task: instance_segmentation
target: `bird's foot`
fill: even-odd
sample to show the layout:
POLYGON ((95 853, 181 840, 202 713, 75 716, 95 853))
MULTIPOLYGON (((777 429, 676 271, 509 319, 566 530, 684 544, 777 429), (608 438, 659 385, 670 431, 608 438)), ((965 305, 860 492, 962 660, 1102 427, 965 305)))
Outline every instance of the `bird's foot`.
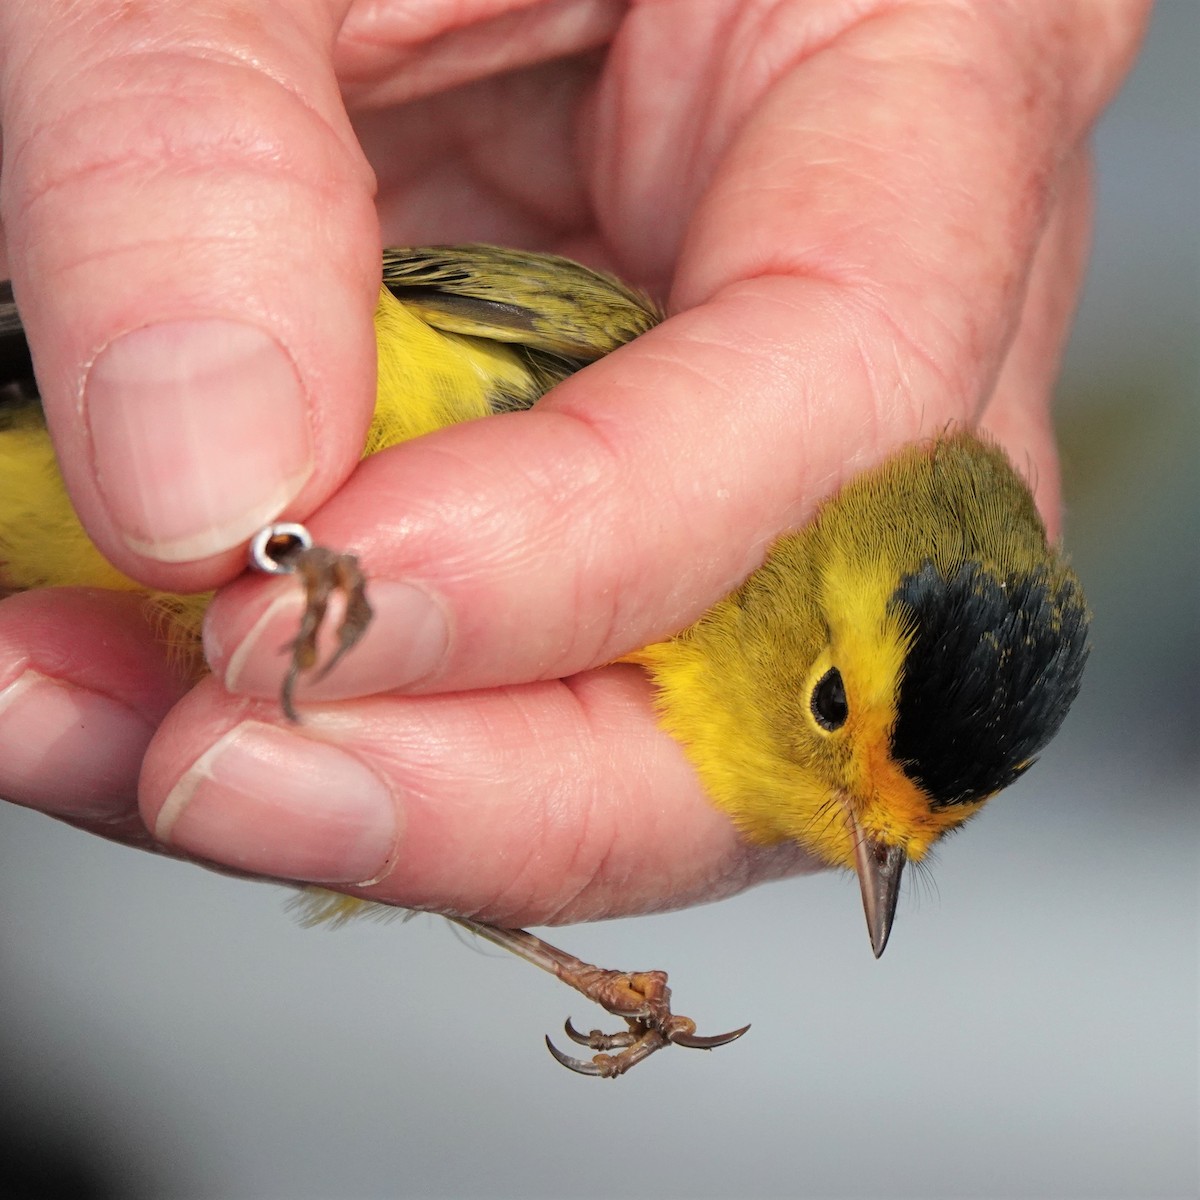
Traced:
POLYGON ((523 930, 503 929, 456 916, 449 919, 556 976, 560 980, 626 1023, 627 1030, 610 1035, 596 1029, 584 1035, 567 1020, 564 1030, 572 1041, 597 1052, 589 1062, 563 1054, 547 1037, 546 1045, 557 1062, 580 1074, 608 1078, 619 1077, 667 1045, 709 1050, 739 1039, 750 1026, 712 1037, 698 1037, 694 1020, 672 1013, 666 973, 661 971, 625 972, 600 968, 579 959, 523 930))
POLYGON ((305 592, 306 602, 297 635, 285 648, 291 655, 280 693, 281 706, 288 719, 298 723, 299 717, 294 706, 294 691, 301 673, 316 669, 315 680, 323 679, 362 637, 373 616, 365 594, 366 577, 355 556, 332 551, 315 544, 304 525, 282 523, 266 527, 251 542, 249 552, 251 567, 268 574, 293 574, 298 577, 305 592), (344 612, 336 631, 337 647, 324 664, 318 666, 318 635, 325 621, 330 600, 337 593, 344 599, 344 612))
POLYGON ((588 966, 581 980, 565 980, 609 1012, 625 1020, 628 1029, 614 1034, 593 1030, 585 1034, 577 1030, 569 1019, 565 1024, 566 1035, 577 1044, 598 1052, 588 1061, 566 1055, 547 1037, 546 1044, 552 1055, 560 1064, 577 1073, 605 1078, 617 1078, 667 1045, 710 1050, 737 1040, 749 1029, 749 1025, 724 1034, 707 1037, 698 1036, 693 1019, 672 1013, 666 972, 658 971, 627 973, 588 966))

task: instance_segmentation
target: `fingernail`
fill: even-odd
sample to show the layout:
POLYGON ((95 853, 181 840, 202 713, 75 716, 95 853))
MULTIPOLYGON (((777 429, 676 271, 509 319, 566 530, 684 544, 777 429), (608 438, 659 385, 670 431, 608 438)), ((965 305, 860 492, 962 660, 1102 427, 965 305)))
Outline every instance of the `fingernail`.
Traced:
POLYGON ((141 555, 168 563, 201 559, 241 544, 258 528, 276 517, 307 481, 313 466, 313 450, 305 397, 292 360, 277 342, 259 329, 226 319, 166 322, 127 333, 104 349, 91 366, 84 393, 85 415, 92 441, 98 486, 114 523, 129 546, 141 555))
POLYGON ((115 699, 27 670, 0 692, 0 796, 53 815, 94 820, 110 820, 136 812, 138 779, 143 756, 155 730, 139 714, 115 699))
POLYGON ((397 805, 388 787, 365 764, 337 746, 256 722, 244 722, 230 731, 201 756, 172 789, 156 819, 153 833, 159 840, 199 856, 249 872, 321 883, 361 883, 379 878, 392 857, 399 833, 397 805))
MULTIPOLYGON (((361 642, 322 680, 310 683, 302 678, 297 690, 300 698, 329 700, 373 694, 404 687, 434 674, 444 660, 448 644, 448 623, 441 603, 422 588, 405 583, 371 579, 366 590, 374 615, 361 642)), ((303 594, 293 584, 274 599, 229 658, 222 678, 228 690, 261 697, 277 695, 288 663, 288 649, 296 634, 304 604, 303 594)), ((341 616, 341 602, 335 597, 318 638, 319 662, 327 661, 336 647, 336 628, 341 616)), ((206 650, 216 650, 212 642, 206 642, 206 650)))

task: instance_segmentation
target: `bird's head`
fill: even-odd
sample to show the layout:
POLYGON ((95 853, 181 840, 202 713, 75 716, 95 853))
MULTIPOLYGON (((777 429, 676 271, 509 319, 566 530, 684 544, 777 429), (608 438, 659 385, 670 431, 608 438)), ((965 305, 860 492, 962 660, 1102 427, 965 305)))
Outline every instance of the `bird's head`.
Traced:
POLYGON ((858 873, 873 951, 879 957, 887 942, 905 864, 921 860, 936 841, 960 826, 991 797, 1021 776, 1057 731, 1078 691, 1087 652, 1088 613, 1075 574, 1050 555, 1032 569, 1008 569, 969 559, 939 565, 931 557, 885 583, 879 572, 829 563, 823 592, 828 638, 806 679, 808 742, 819 748, 845 822, 829 826, 837 859, 858 873))
POLYGON ((1078 581, 1056 548, 1049 545, 1029 489, 998 448, 968 433, 910 448, 852 481, 824 505, 811 525, 778 541, 758 571, 682 636, 633 656, 654 671, 664 724, 684 743, 711 796, 754 841, 793 840, 826 862, 854 869, 860 878, 873 950, 878 957, 887 942, 903 870, 1023 773, 1056 732, 1077 693, 1087 653, 1088 612, 1078 581))

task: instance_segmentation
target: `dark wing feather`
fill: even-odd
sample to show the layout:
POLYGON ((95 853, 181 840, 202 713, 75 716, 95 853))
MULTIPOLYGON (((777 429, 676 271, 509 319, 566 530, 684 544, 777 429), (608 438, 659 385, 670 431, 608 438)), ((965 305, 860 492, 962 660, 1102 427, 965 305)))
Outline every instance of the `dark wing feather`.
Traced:
POLYGON ((11 404, 15 402, 24 403, 37 398, 38 394, 29 347, 19 313, 16 306, 10 281, 0 281, 0 406, 11 404))
POLYGON ((543 390, 643 333, 663 319, 661 313, 649 298, 613 277, 560 257, 483 245, 399 247, 383 251, 383 283, 399 301, 417 312, 428 324, 443 331, 501 341, 520 348, 532 372, 544 385, 543 390))

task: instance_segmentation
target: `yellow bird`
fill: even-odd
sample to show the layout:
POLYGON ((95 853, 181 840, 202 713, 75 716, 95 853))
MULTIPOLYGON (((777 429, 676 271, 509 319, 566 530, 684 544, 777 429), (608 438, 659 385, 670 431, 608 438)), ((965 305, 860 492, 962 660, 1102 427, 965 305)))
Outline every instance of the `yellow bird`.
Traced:
MULTIPOLYGON (((662 724, 682 744, 710 798, 755 843, 796 842, 828 863, 857 871, 875 956, 887 943, 904 868, 1025 771, 1056 732, 1077 693, 1088 652, 1086 604, 1077 577, 1047 538, 1028 487, 998 447, 960 431, 908 448, 844 486, 802 531, 781 537, 747 582, 675 637, 627 655, 652 675, 662 724)), ((364 455, 456 422, 529 406, 561 379, 649 329, 662 316, 646 298, 613 279, 561 258, 481 246, 387 250, 375 319, 379 362, 377 404, 364 455)), ((22 328, 9 291, 0 295, 0 586, 10 589, 80 585, 146 591, 176 649, 200 664, 198 627, 209 598, 154 594, 117 572, 90 543, 70 505, 46 430, 22 328)), ((745 1032, 703 1039, 688 1018, 672 1014, 665 973, 601 971, 527 934, 460 919, 459 923, 547 970, 627 1021, 621 1034, 567 1034, 598 1053, 587 1063, 551 1050, 562 1063, 586 1074, 615 1077, 669 1043, 711 1049, 745 1032)), ((348 594, 338 656, 350 649, 371 618, 355 560, 310 544, 302 526, 265 529, 255 540, 251 559, 264 570, 298 571, 310 599, 281 700, 290 716, 296 675, 316 665, 316 636, 331 589, 348 594)), ((308 919, 338 921, 366 906, 361 900, 314 890, 306 900, 308 919)))

